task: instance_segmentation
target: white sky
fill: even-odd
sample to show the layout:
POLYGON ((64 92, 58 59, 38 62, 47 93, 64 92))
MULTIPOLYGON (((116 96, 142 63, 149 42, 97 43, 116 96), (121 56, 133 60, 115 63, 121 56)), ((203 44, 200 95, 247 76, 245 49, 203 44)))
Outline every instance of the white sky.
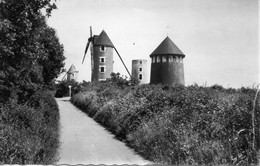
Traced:
MULTIPOLYGON (((186 86, 195 83, 202 85, 207 82, 207 85, 219 84, 225 87, 233 87, 238 88, 242 86, 251 86, 257 83, 259 77, 258 38, 258 0, 57 0, 58 10, 53 11, 52 16, 48 21, 50 26, 56 29, 61 42, 64 46, 66 59, 66 66, 67 70, 73 63, 79 72, 78 79, 80 81, 85 80, 90 82, 90 53, 88 52, 87 58, 82 66, 81 62, 89 34, 89 27, 92 26, 93 34, 99 35, 103 29, 104 29, 124 60, 131 73, 131 63, 132 59, 147 59, 150 64, 150 55, 153 51, 163 40, 168 35, 186 56, 184 60, 185 82, 186 86)), ((124 75, 128 74, 114 51, 114 72, 119 72, 124 75)))

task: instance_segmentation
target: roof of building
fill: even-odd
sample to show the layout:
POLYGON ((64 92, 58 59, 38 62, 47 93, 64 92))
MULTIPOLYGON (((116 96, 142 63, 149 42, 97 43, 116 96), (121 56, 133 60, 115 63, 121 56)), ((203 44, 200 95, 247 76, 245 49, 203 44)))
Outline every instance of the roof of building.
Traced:
POLYGON ((67 73, 74 74, 72 73, 78 72, 73 64, 72 64, 67 73))
POLYGON ((98 35, 94 35, 93 38, 95 44, 99 36, 98 35))
POLYGON ((175 45, 171 39, 167 36, 160 44, 152 53, 150 56, 150 57, 154 55, 180 55, 184 57, 185 57, 185 56, 181 50, 175 45))
POLYGON ((98 37, 95 42, 95 45, 104 46, 110 47, 114 47, 113 43, 111 41, 105 31, 103 30, 98 37))

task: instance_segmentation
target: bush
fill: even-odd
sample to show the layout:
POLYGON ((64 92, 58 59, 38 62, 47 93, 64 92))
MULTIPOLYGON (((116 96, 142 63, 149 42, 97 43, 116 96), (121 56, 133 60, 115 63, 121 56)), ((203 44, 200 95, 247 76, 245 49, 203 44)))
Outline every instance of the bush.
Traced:
POLYGON ((62 81, 57 84, 56 85, 56 90, 55 97, 59 98, 67 96, 69 96, 69 86, 71 86, 71 94, 75 94, 79 92, 81 88, 77 82, 73 80, 69 81, 62 81))
POLYGON ((98 107, 97 106, 97 96, 95 91, 92 91, 88 93, 81 93, 73 95, 72 99, 71 97, 71 102, 73 103, 84 112, 88 114, 91 118, 92 117, 94 116, 96 112, 98 107))
MULTIPOLYGON (((123 140, 138 153, 147 159, 160 163, 171 164, 211 165, 222 164, 241 165, 256 164, 259 147, 259 125, 260 121, 258 113, 256 119, 256 146, 253 148, 252 119, 253 101, 256 89, 248 89, 236 90, 231 88, 226 89, 221 86, 217 85, 210 87, 202 87, 195 85, 186 87, 182 86, 175 86, 173 87, 158 85, 124 86, 106 82, 100 83, 91 83, 81 89, 84 90, 72 97, 72 102, 81 108, 98 122, 114 133, 119 139, 123 140)), ((256 113, 260 111, 259 103, 256 108, 256 113)))
POLYGON ((31 97, 31 103, 23 104, 18 104, 16 101, 12 100, 4 104, 0 105, 1 120, 0 125, 0 164, 53 164, 57 159, 57 150, 59 146, 59 114, 58 107, 54 99, 49 92, 39 92, 31 97))

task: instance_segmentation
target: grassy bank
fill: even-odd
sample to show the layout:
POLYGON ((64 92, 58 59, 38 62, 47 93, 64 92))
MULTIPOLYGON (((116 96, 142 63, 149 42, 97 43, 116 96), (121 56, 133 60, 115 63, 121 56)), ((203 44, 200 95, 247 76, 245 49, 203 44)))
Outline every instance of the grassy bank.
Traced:
POLYGON ((0 164, 54 164, 57 159, 57 149, 59 145, 59 112, 58 107, 55 100, 50 92, 43 91, 39 91, 34 94, 28 101, 29 102, 23 104, 19 104, 15 99, 13 99, 4 104, 0 104, 0 164))
POLYGON ((257 162, 259 145, 259 116, 260 108, 258 104, 255 110, 257 112, 256 124, 256 140, 255 147, 253 147, 252 120, 253 102, 256 90, 254 89, 243 88, 238 90, 234 89, 225 89, 220 86, 202 87, 196 85, 185 87, 180 86, 172 87, 157 85, 125 86, 119 86, 109 82, 105 83, 85 84, 82 88, 81 92, 74 95, 71 101, 77 106, 98 122, 114 133, 119 139, 124 140, 127 144, 144 157, 155 162, 170 164, 197 164, 201 165, 206 164, 226 164, 239 165, 254 164, 257 162))

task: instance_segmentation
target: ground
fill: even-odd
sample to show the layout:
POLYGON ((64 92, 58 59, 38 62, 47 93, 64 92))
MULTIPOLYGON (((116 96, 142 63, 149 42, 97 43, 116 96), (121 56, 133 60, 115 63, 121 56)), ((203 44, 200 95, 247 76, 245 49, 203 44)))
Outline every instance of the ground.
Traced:
POLYGON ((59 106, 60 112, 60 134, 61 146, 59 150, 59 158, 58 164, 105 164, 109 165, 116 164, 136 164, 141 165, 150 164, 150 162, 135 154, 133 150, 127 147, 124 143, 119 141, 115 139, 113 135, 104 128, 74 106, 70 103, 69 98, 59 98, 61 99, 56 99, 59 106))

